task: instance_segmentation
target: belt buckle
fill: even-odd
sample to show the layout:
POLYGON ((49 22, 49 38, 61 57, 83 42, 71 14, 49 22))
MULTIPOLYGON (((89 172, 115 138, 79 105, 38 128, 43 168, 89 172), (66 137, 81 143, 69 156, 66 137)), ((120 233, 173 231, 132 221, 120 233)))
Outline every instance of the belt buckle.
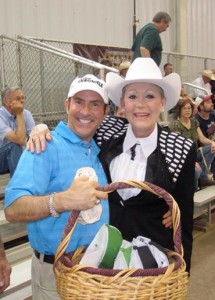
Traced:
POLYGON ((45 255, 40 253, 39 261, 40 260, 42 262, 44 262, 44 257, 45 255))

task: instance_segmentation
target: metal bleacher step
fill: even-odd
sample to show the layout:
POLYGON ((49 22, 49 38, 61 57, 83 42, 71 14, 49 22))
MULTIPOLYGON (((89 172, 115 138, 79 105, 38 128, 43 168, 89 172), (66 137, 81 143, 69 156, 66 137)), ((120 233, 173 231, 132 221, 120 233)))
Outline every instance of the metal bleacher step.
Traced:
POLYGON ((4 244, 15 241, 14 242, 15 246, 16 244, 16 240, 26 237, 27 235, 26 223, 11 223, 6 220, 4 211, 2 207, 0 209, 0 227, 1 237, 4 244))
POLYGON ((27 242, 22 244, 6 250, 6 255, 8 260, 10 264, 15 265, 23 261, 27 260, 32 257, 33 251, 29 243, 30 242, 27 242))
POLYGON ((0 177, 0 197, 3 197, 5 189, 10 179, 10 174, 8 173, 4 174, 1 174, 0 177))
POLYGON ((16 240, 23 238, 27 236, 27 232, 26 225, 25 223, 5 223, 1 225, 1 237, 4 244, 11 242, 15 241, 14 242, 14 244, 16 240))

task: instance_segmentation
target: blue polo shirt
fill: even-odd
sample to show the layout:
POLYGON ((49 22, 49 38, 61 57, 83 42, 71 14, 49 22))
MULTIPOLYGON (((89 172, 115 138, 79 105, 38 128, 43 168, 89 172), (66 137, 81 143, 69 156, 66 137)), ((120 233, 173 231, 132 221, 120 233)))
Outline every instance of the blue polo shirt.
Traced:
MULTIPOLYGON (((0 106, 0 147, 2 147, 6 145, 8 143, 10 143, 10 141, 5 138, 5 135, 9 132, 16 129, 17 125, 15 116, 10 113, 3 105, 1 108, 0 106)), ((25 123, 27 135, 29 135, 31 131, 35 125, 35 122, 31 113, 31 112, 25 109, 24 108, 23 112, 25 123)))
MULTIPOLYGON (((56 128, 52 133, 52 142, 47 143, 47 150, 39 155, 31 153, 25 150, 19 161, 18 165, 14 174, 7 187, 5 194, 5 208, 7 207, 17 199, 22 196, 27 195, 45 195, 65 190, 69 188, 75 176, 78 169, 82 167, 92 167, 95 171, 98 177, 99 185, 104 185, 107 183, 105 174, 98 158, 99 149, 93 138, 90 143, 90 152, 88 143, 80 138, 72 131, 67 126, 64 122, 60 122, 56 128)), ((50 254, 55 254, 57 248, 60 243, 63 231, 71 211, 61 213, 60 218, 48 217, 40 220, 27 223, 28 234, 30 243, 33 249, 41 253, 50 254)), ((102 200, 102 215, 100 220, 92 224, 83 225, 78 223, 66 252, 72 251, 81 245, 89 245, 97 232, 104 223, 109 223, 109 208, 107 200, 102 200)))

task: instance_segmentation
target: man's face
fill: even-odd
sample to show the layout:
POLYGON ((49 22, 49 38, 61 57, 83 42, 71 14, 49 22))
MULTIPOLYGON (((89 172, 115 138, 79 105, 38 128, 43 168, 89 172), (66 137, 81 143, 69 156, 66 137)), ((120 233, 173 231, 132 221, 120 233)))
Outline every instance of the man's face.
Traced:
POLYGON ((209 83, 211 79, 206 76, 202 76, 203 81, 205 84, 209 83))
POLYGON ((123 96, 121 100, 121 105, 125 111, 125 115, 131 125, 133 132, 135 136, 140 138, 149 136, 153 131, 156 125, 159 118, 160 114, 163 109, 165 105, 166 100, 162 94, 161 96, 161 89, 154 84, 148 83, 132 83, 125 87, 123 96))
POLYGON ((122 69, 120 72, 120 74, 124 79, 127 73, 128 69, 128 68, 126 69, 122 69))
POLYGON ((165 76, 169 75, 169 74, 173 73, 173 66, 171 65, 167 65, 165 68, 165 76))
POLYGON ((166 31, 170 24, 170 22, 169 22, 164 19, 162 20, 161 20, 159 28, 159 31, 160 33, 166 31))
POLYGON ((23 107, 25 103, 25 98, 22 91, 19 89, 10 93, 8 98, 4 100, 4 104, 6 108, 9 112, 12 112, 13 109, 19 107, 19 106, 23 107))
POLYGON ((77 93, 71 98, 65 101, 65 106, 67 111, 68 117, 68 122, 67 126, 77 135, 82 139, 89 142, 94 135, 96 130, 99 126, 103 120, 105 114, 107 110, 107 108, 101 96, 97 93, 89 90, 85 90, 77 93))
POLYGON ((213 111, 213 105, 212 100, 207 100, 209 101, 204 101, 203 103, 203 107, 204 107, 203 111, 209 113, 213 111))

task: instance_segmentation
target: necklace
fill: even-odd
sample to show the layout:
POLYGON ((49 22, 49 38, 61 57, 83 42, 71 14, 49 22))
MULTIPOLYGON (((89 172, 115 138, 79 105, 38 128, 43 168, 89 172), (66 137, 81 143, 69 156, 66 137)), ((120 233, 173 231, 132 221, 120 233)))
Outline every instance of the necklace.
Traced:
POLYGON ((186 129, 191 129, 191 120, 189 119, 185 122, 186 121, 182 121, 180 118, 180 121, 184 127, 188 128, 186 129))

